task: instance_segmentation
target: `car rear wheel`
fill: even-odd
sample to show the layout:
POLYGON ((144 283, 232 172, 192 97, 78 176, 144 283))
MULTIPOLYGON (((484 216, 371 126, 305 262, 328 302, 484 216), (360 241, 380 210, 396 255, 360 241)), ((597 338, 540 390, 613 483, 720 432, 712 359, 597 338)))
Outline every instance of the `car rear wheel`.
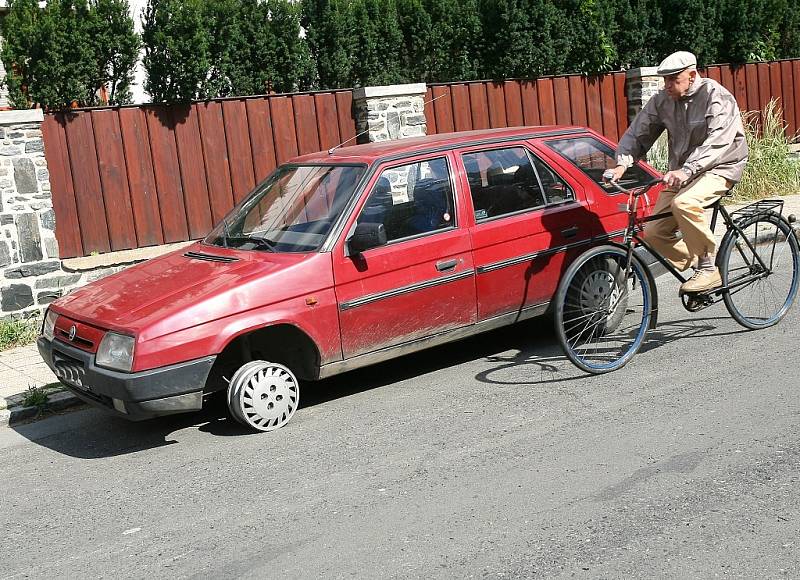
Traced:
POLYGON ((227 400, 229 409, 233 417, 242 424, 259 431, 272 431, 285 425, 294 415, 299 403, 299 382, 290 369, 283 365, 261 360, 247 362, 237 370, 230 381, 227 400))

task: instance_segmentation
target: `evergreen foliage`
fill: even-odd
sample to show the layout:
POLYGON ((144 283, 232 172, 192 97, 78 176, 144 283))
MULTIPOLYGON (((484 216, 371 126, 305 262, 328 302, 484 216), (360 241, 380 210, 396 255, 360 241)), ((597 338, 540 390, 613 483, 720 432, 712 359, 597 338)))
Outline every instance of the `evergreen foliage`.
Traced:
POLYGON ((3 38, 2 57, 7 73, 5 82, 9 90, 9 99, 13 106, 20 108, 39 106, 49 109, 61 109, 75 105, 84 106, 126 103, 130 97, 129 88, 139 48, 139 38, 134 32, 127 0, 50 0, 44 8, 39 8, 37 0, 10 0, 8 14, 3 22, 3 38))

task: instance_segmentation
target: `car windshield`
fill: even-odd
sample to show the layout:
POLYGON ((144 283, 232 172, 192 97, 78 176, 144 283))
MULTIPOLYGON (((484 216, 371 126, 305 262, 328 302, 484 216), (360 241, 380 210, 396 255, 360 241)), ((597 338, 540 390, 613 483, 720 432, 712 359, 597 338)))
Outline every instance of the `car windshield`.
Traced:
POLYGON ((231 211, 203 241, 208 244, 247 250, 282 252, 310 252, 319 249, 328 235, 331 228, 353 195, 357 184, 366 170, 366 166, 322 165, 287 165, 279 168, 231 211))

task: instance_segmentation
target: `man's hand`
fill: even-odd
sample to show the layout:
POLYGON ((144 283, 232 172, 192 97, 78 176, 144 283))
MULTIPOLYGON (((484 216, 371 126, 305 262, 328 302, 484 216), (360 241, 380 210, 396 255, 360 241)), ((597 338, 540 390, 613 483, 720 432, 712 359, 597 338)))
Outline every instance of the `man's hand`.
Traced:
POLYGON ((617 165, 614 169, 607 169, 603 174, 603 178, 607 181, 616 182, 622 177, 625 172, 627 168, 621 165, 617 165))
POLYGON ((689 175, 682 170, 674 170, 670 171, 663 176, 662 181, 672 188, 679 188, 689 179, 689 175))

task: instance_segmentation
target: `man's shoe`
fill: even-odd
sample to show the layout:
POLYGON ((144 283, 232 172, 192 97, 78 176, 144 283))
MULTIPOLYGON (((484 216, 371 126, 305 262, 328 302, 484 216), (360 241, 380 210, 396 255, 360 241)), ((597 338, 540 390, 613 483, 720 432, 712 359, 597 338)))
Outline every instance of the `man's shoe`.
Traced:
POLYGON ((722 286, 722 282, 718 269, 703 269, 695 270, 693 276, 680 287, 680 294, 691 293, 705 292, 722 286))

